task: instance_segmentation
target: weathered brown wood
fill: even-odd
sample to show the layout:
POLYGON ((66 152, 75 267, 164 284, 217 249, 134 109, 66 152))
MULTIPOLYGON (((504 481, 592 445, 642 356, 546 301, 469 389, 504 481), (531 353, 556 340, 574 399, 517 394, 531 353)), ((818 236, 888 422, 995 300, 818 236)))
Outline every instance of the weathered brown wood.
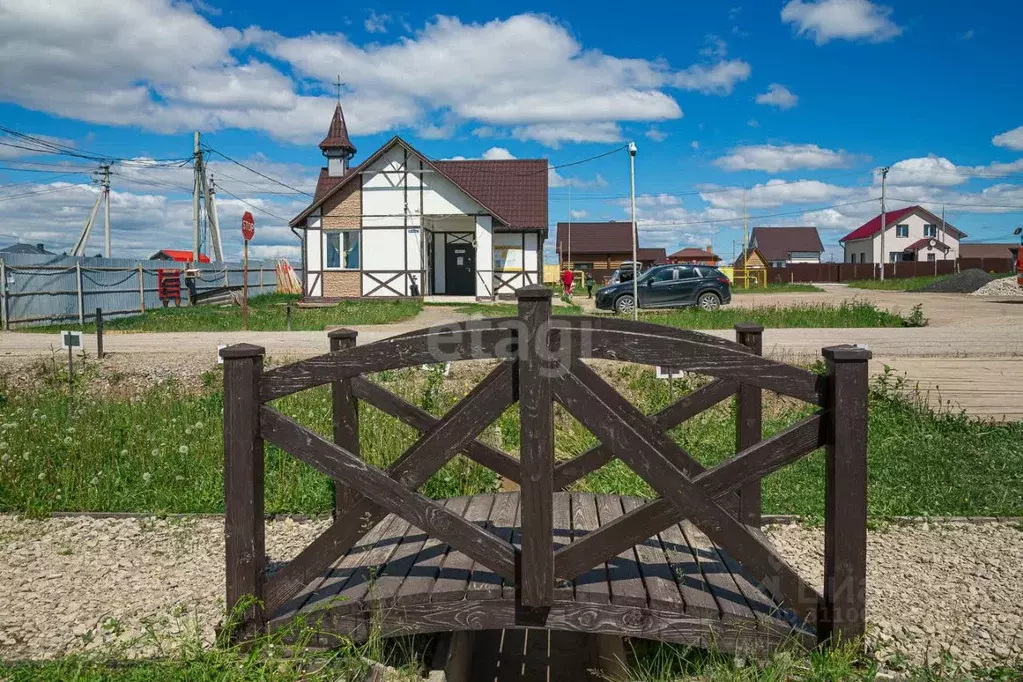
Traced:
POLYGON ((517 553, 513 547, 406 487, 406 482, 389 477, 383 472, 367 464, 342 448, 329 442, 273 409, 263 405, 260 409, 260 430, 263 438, 336 480, 340 481, 383 509, 400 516, 430 533, 439 537, 469 556, 489 566, 505 577, 514 577, 517 553))
POLYGON ((867 349, 849 346, 839 346, 822 349, 828 368, 829 397, 828 412, 830 417, 826 472, 824 599, 818 634, 822 642, 835 637, 846 643, 862 636, 865 630, 867 526, 867 440, 868 362, 871 356, 867 349))
MULTIPOLYGON (((405 579, 398 592, 398 599, 404 604, 412 604, 428 602, 435 583, 450 547, 440 539, 429 536, 416 558, 415 572, 405 579)), ((454 513, 464 516, 470 499, 468 496, 445 501, 445 506, 454 513)))
POLYGON ((722 615, 709 584, 700 569, 700 565, 678 523, 674 523, 661 531, 658 535, 672 573, 676 580, 685 604, 685 613, 692 617, 720 619, 722 615))
POLYGON ((722 620, 746 621, 751 628, 756 628, 755 618, 734 578, 720 559, 713 542, 691 522, 683 521, 679 525, 687 544, 695 558, 700 572, 720 609, 722 620))
MULTIPOLYGON (((513 402, 513 363, 501 363, 446 414, 439 424, 419 438, 416 443, 388 468, 388 475, 403 482, 410 489, 418 489, 458 451, 462 449, 513 402)), ((270 578, 265 590, 267 611, 272 613, 300 589, 333 562, 387 513, 368 500, 360 500, 295 558, 270 578)))
MULTIPOLYGON (((515 548, 521 552, 521 504, 516 505, 515 519, 511 535, 510 542, 515 548)), ((505 579, 502 590, 502 598, 506 600, 517 601, 518 587, 516 581, 505 579)))
MULTIPOLYGON (((724 623, 716 619, 693 618, 684 614, 608 604, 594 604, 559 601, 554 602, 547 615, 546 626, 552 630, 608 634, 649 639, 748 655, 766 654, 778 646, 792 641, 789 630, 757 631, 753 625, 745 627, 743 622, 724 623)), ((325 614, 323 627, 342 636, 367 631, 371 621, 378 635, 385 637, 448 631, 513 629, 519 626, 521 618, 514 600, 500 600, 427 603, 376 612, 351 613, 337 610, 325 614)), ((794 637, 805 646, 812 647, 814 639, 797 632, 794 637)), ((284 625, 286 621, 272 624, 284 625)))
MULTIPOLYGON (((571 501, 570 493, 554 493, 553 506, 553 543, 555 551, 572 544, 573 540, 571 501)), ((555 577, 555 599, 568 600, 574 599, 574 587, 572 579, 566 579, 555 577)))
MULTIPOLYGON (((496 495, 489 519, 486 525, 487 530, 503 540, 510 542, 513 529, 516 523, 516 515, 519 505, 520 496, 515 493, 502 493, 496 495)), ((466 592, 467 599, 500 598, 502 593, 503 579, 488 568, 478 563, 473 566, 466 592)))
MULTIPOLYGON (((729 499, 729 495, 750 480, 757 480, 827 443, 826 424, 821 413, 816 413, 710 469, 692 478, 693 483, 701 486, 706 494, 715 499, 729 499)), ((668 499, 660 498, 629 512, 601 529, 601 533, 577 541, 572 547, 559 549, 555 554, 556 573, 560 576, 571 576, 591 565, 597 557, 608 556, 651 536, 684 518, 668 499)))
MULTIPOLYGON (((610 604, 610 595, 607 568, 603 557, 577 575, 559 575, 560 578, 574 578, 576 601, 610 604)), ((574 543, 578 542, 588 534, 597 532, 600 525, 594 495, 590 493, 571 493, 572 528, 574 543)))
POLYGON ((258 601, 244 613, 247 627, 262 630, 266 617, 262 609, 265 575, 264 474, 264 444, 259 435, 258 394, 265 351, 262 347, 238 343, 220 351, 224 361, 224 413, 223 418, 225 517, 226 603, 229 611, 247 596, 258 601))
POLYGON ((365 577, 362 588, 354 589, 348 585, 340 594, 341 597, 353 603, 368 597, 380 608, 388 608, 396 602, 398 591, 414 566, 419 553, 429 536, 426 532, 401 520, 391 531, 391 536, 395 538, 392 549, 392 554, 384 561, 378 561, 376 557, 367 562, 369 566, 380 566, 379 571, 373 571, 365 577))
POLYGON ((580 362, 574 362, 570 371, 553 382, 555 396, 567 410, 604 442, 610 444, 621 459, 713 540, 722 544, 787 607, 809 623, 816 619, 821 596, 767 544, 704 493, 700 486, 689 480, 672 462, 684 459, 680 448, 644 415, 610 387, 593 371, 580 362))
MULTIPOLYGON (((673 428, 729 397, 735 393, 737 385, 733 382, 725 380, 715 380, 680 399, 652 416, 651 420, 665 430, 673 428)), ((572 483, 605 465, 614 459, 614 453, 606 446, 599 444, 576 457, 556 466, 554 472, 554 489, 559 490, 564 489, 572 483)))
MULTIPOLYGON (((360 456, 358 409, 358 400, 354 394, 351 379, 343 379, 331 383, 333 432, 334 443, 346 449, 356 456, 360 456)), ((346 329, 339 329, 328 332, 330 353, 339 353, 355 347, 357 340, 357 331, 346 329)), ((334 481, 334 502, 332 514, 335 518, 352 504, 354 499, 348 499, 349 492, 341 483, 334 481)))
MULTIPOLYGON (((364 377, 356 377, 351 380, 354 394, 358 398, 399 419, 422 433, 428 432, 439 424, 441 420, 364 377)), ((519 462, 505 453, 478 440, 474 440, 461 452, 483 466, 491 469, 503 477, 516 483, 520 483, 520 471, 519 462)))
MULTIPOLYGON (((468 583, 474 563, 473 558, 460 550, 454 543, 449 543, 449 550, 441 566, 439 574, 431 590, 431 601, 435 602, 465 599, 468 583)), ((475 528, 480 528, 476 524, 482 525, 489 517, 494 501, 494 495, 480 494, 470 498, 464 516, 464 520, 475 528)))
MULTIPOLYGON (((319 594, 313 598, 337 598, 343 603, 338 606, 346 610, 355 610, 360 601, 370 598, 376 603, 380 595, 376 592, 377 582, 381 576, 389 570, 393 560, 401 550, 404 538, 411 524, 399 517, 391 516, 393 520, 386 532, 385 541, 379 541, 364 551, 359 567, 354 571, 341 589, 333 595, 319 594)), ((401 567, 400 561, 393 566, 395 570, 401 567)))
POLYGON ((519 558, 519 599, 522 606, 529 608, 548 607, 553 601, 554 579, 553 540, 553 510, 554 428, 549 372, 558 364, 550 362, 551 351, 548 340, 551 317, 551 288, 541 285, 523 287, 517 291, 520 322, 517 363, 520 416, 520 433, 522 548, 519 558))
MULTIPOLYGON (((612 603, 621 605, 646 606, 648 602, 646 590, 639 568, 636 553, 632 546, 607 559, 607 569, 612 603)), ((600 523, 603 525, 621 517, 623 513, 622 502, 618 495, 596 495, 596 504, 600 523)))
MULTIPOLYGON (((762 437, 762 389, 742 381, 739 386, 735 401, 736 417, 736 452, 740 452, 760 441, 762 437)), ((739 491, 739 518, 743 523, 755 527, 761 527, 762 497, 762 484, 759 479, 745 484, 739 491)), ((762 355, 763 326, 749 323, 735 324, 736 341, 757 355, 762 355)))
POLYGON ((265 373, 261 385, 260 401, 267 402, 303 390, 335 381, 385 370, 438 362, 503 357, 502 353, 513 347, 511 329, 490 327, 476 330, 456 329, 433 333, 429 330, 413 335, 393 338, 357 347, 341 355, 325 354, 273 369, 265 373))
POLYGON ((707 341, 707 335, 699 334, 699 341, 684 341, 666 333, 643 334, 597 328, 587 329, 559 327, 552 331, 552 341, 571 349, 577 356, 653 365, 669 365, 677 369, 745 383, 818 405, 823 404, 823 380, 815 374, 803 369, 751 354, 746 349, 740 350, 707 341))
MULTIPOLYGON (((646 594, 651 608, 685 613, 685 606, 679 587, 668 563, 666 555, 657 535, 643 540, 635 544, 635 551, 646 594)), ((634 497, 623 497, 621 502, 626 513, 641 507, 644 502, 634 497)))

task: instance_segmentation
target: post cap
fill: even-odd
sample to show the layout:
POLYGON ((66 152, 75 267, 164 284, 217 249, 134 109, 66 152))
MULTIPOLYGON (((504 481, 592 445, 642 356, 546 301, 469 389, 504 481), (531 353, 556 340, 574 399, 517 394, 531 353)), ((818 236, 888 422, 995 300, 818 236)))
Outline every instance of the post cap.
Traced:
POLYGON ((553 293, 551 289, 543 285, 537 284, 523 287, 516 290, 515 295, 518 300, 550 300, 553 293))
POLYGON ((265 348, 261 346, 245 343, 241 343, 228 346, 220 350, 220 357, 227 359, 232 359, 256 357, 261 357, 265 355, 265 348))
POLYGON ((328 339, 355 339, 359 333, 355 330, 344 328, 336 328, 328 331, 328 339))
POLYGON ((764 330, 764 326, 756 323, 746 322, 735 323, 734 328, 737 333, 762 333, 764 330))
POLYGON ((839 345, 822 348, 822 355, 828 360, 837 362, 866 361, 872 358, 872 352, 866 347, 855 345, 839 345))

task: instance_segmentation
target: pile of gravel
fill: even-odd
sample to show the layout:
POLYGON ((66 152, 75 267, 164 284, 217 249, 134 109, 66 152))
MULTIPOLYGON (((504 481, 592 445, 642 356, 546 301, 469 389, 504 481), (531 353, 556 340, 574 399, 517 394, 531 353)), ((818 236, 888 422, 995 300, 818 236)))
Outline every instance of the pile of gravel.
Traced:
POLYGON ((971 295, 982 296, 1007 297, 1019 297, 1023 296, 1023 288, 1019 287, 1015 275, 996 279, 973 292, 971 295))
POLYGON ((915 290, 917 292, 946 293, 959 293, 966 294, 974 292, 995 279, 992 275, 980 269, 969 269, 939 280, 915 290))

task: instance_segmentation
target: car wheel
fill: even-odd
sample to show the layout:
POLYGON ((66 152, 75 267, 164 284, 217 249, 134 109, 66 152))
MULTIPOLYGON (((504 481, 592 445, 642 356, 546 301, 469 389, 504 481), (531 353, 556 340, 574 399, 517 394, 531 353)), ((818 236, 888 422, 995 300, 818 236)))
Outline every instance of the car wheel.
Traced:
POLYGON ((634 307, 634 298, 630 295, 622 295, 615 302, 615 309, 618 314, 631 314, 634 307))
POLYGON ((721 305, 721 299, 716 293, 707 292, 699 296, 698 304, 700 308, 706 311, 716 311, 721 305))

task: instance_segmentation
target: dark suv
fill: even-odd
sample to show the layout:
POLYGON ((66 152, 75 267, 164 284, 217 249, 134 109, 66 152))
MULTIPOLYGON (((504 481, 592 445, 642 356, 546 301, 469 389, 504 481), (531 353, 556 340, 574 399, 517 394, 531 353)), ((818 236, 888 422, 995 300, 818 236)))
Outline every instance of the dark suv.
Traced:
MULTIPOLYGON (((710 266, 677 264, 657 266, 645 271, 639 276, 637 284, 640 308, 653 308, 698 306, 705 310, 716 310, 723 304, 731 303, 730 280, 716 268, 710 266)), ((632 280, 604 287, 597 291, 595 302, 598 309, 613 310, 619 313, 630 313, 634 307, 633 284, 632 280)))

